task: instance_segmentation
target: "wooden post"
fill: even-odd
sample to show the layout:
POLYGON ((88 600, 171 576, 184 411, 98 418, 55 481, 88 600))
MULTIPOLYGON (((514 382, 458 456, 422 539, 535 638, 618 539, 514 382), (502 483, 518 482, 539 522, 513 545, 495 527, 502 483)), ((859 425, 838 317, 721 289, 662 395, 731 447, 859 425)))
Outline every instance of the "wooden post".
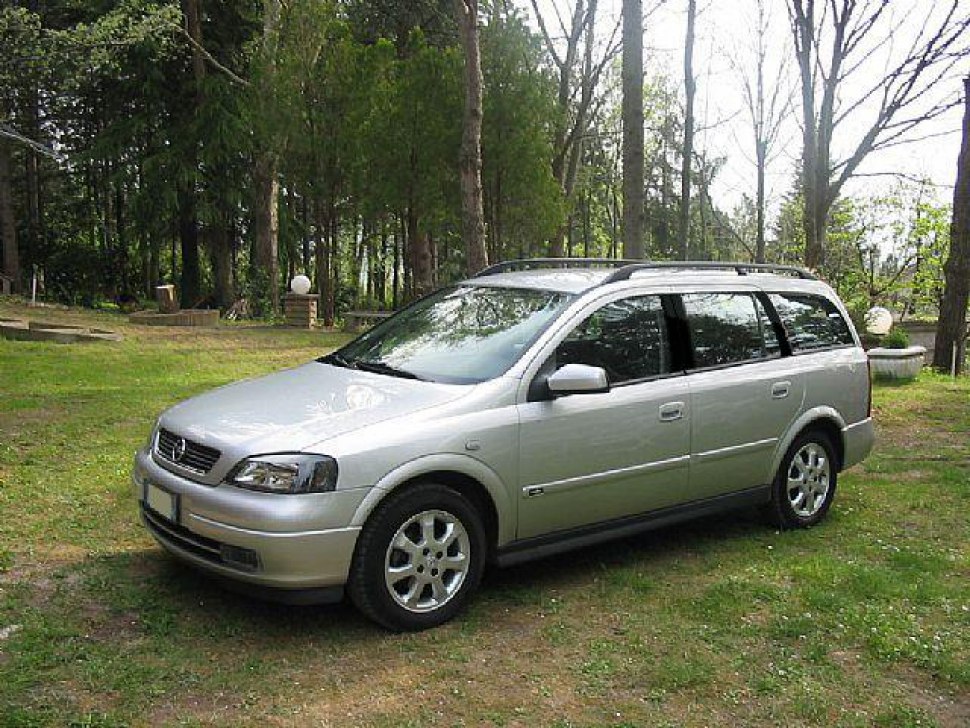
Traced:
POLYGON ((159 313, 176 313, 181 309, 175 295, 175 285, 163 285, 156 287, 156 300, 158 304, 159 313))

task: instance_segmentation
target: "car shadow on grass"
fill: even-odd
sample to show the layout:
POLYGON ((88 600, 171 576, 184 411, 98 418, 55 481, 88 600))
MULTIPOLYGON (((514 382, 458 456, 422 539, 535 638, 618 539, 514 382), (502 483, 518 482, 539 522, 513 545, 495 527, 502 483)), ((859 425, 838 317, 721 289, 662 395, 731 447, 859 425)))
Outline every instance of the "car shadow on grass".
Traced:
MULTIPOLYGON (((359 640, 365 641, 388 634, 358 613, 347 598, 336 604, 290 605, 242 592, 223 581, 183 564, 160 549, 154 548, 98 557, 87 571, 87 599, 106 606, 110 611, 133 615, 149 635, 166 639, 238 640, 240 636, 271 642, 312 637, 332 644, 349 644, 359 640)), ((502 569, 490 567, 472 604, 472 623, 488 622, 486 614, 497 606, 535 603, 541 595, 574 588, 583 589, 613 574, 617 577, 606 581, 622 584, 624 569, 647 570, 661 580, 675 565, 677 571, 715 569, 714 555, 737 548, 739 542, 773 535, 755 511, 740 511, 704 518, 502 569)))

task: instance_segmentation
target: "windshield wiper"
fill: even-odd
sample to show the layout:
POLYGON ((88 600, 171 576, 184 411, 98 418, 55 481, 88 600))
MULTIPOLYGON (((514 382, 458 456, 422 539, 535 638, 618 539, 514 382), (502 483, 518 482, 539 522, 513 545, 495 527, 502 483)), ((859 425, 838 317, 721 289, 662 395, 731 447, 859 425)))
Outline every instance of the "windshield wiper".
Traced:
POLYGON ((383 374, 402 378, 426 381, 424 378, 412 372, 392 366, 381 361, 358 359, 353 359, 348 362, 349 366, 353 368, 379 374, 383 374))
POLYGON ((318 362, 330 364, 344 368, 357 369, 356 364, 350 361, 336 352, 329 354, 321 357, 317 359, 318 362))

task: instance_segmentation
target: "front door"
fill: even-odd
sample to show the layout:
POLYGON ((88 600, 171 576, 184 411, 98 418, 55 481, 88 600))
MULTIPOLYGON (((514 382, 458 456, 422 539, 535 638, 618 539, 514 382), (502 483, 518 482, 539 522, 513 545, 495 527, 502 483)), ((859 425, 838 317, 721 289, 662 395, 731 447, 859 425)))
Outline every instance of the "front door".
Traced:
POLYGON ((520 497, 518 539, 527 538, 635 515, 685 500, 689 462, 690 404, 685 376, 672 373, 668 321, 659 295, 622 298, 600 306, 555 346, 542 370, 548 372, 572 362, 605 368, 610 384, 610 392, 575 394, 519 404, 520 432, 520 497))

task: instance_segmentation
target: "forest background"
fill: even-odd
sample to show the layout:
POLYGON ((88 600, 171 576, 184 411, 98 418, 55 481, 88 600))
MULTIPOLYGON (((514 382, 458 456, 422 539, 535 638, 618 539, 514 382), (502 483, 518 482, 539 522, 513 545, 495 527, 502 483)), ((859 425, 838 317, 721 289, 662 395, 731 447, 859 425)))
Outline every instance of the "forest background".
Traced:
POLYGON ((123 0, 6 2, 0 10, 0 228, 5 274, 22 291, 36 274, 48 299, 89 306, 138 306, 160 284, 175 283, 183 306, 231 308, 243 299, 252 316, 277 313, 280 292, 297 272, 311 276, 326 325, 351 308, 390 309, 478 268, 463 231, 463 130, 470 85, 461 17, 471 7, 482 72, 480 150, 482 254, 490 261, 543 255, 762 261, 807 264, 836 287, 855 312, 883 303, 900 316, 935 316, 942 302, 953 223, 953 178, 940 169, 956 170, 970 18, 957 1, 743 0, 727 23, 724 5, 713 1, 471 0, 123 0), (906 167, 896 149, 919 150, 934 163, 906 167))

